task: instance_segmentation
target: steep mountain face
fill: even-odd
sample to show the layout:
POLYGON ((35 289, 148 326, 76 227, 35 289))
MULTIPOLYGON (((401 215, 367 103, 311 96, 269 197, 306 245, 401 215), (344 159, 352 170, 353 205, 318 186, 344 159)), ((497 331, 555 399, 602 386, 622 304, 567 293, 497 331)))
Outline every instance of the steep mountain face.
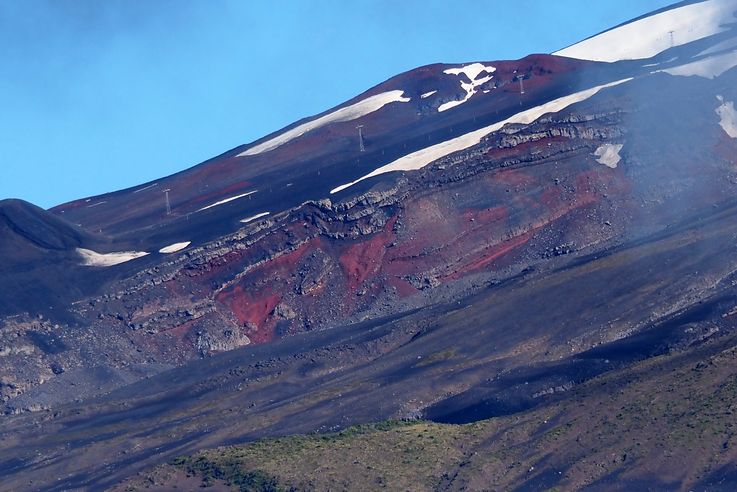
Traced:
POLYGON ((5 460, 0 466, 9 488, 27 488, 30 470, 39 488, 111 485, 142 466, 184 452, 266 436, 331 429, 387 418, 424 417, 451 424, 513 414, 566 398, 571 389, 608 371, 622 371, 641 360, 731 339, 737 308, 735 193, 737 186, 737 63, 736 0, 683 2, 605 32, 552 55, 532 55, 520 60, 426 66, 400 75, 339 106, 177 174, 135 188, 75 201, 44 211, 20 201, 0 201, 0 287, 0 392, 7 414, 0 423, 5 460))

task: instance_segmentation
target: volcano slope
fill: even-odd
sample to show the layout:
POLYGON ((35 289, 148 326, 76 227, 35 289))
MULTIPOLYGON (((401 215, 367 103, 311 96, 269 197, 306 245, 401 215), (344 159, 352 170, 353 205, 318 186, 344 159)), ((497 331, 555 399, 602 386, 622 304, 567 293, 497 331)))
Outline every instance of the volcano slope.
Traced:
MULTIPOLYGON (((232 351, 164 373, 84 403, 63 405, 51 412, 27 413, 6 419, 2 428, 4 455, 13 457, 2 464, 5 488, 38 487, 61 490, 78 487, 99 488, 111 485, 143 466, 216 445, 245 442, 263 436, 334 430, 380 418, 427 417, 443 422, 465 422, 492 417, 481 428, 491 437, 503 430, 509 451, 495 439, 488 440, 501 448, 498 460, 486 465, 482 453, 476 460, 492 469, 480 475, 470 474, 465 480, 532 478, 554 482, 565 479, 584 484, 617 477, 603 472, 624 469, 636 477, 659 463, 663 471, 682 470, 683 449, 672 447, 685 442, 698 454, 730 442, 732 366, 725 360, 716 372, 703 372, 709 384, 678 377, 734 346, 734 308, 737 302, 730 275, 706 287, 696 270, 716 279, 724 267, 717 252, 732 244, 735 228, 732 205, 712 213, 708 221, 701 218, 675 225, 672 232, 633 244, 625 245, 567 265, 527 272, 460 301, 386 319, 288 337, 281 341, 232 351), (537 477, 554 469, 556 475, 569 453, 546 462, 545 453, 555 454, 555 448, 541 430, 563 425, 571 439, 590 428, 616 441, 611 446, 591 435, 579 452, 570 466, 581 473, 537 477), (647 432, 639 439, 631 420, 656 419, 678 436, 671 442, 647 432), (701 298, 678 310, 650 319, 676 292, 701 298), (633 433, 604 433, 599 421, 620 413, 627 402, 634 406, 612 430, 628 427, 633 433), (599 469, 598 464, 615 448, 633 461, 599 469), (530 462, 538 472, 533 475, 508 475, 505 466, 530 462), (525 431, 537 448, 523 460, 513 458, 525 448, 525 431), (655 396, 661 402, 639 415, 655 396), (572 291, 588 292, 571 303, 572 291), (506 422, 527 422, 519 427, 506 428, 506 422), (640 444, 642 456, 626 450, 640 444), (620 331, 643 324, 629 336, 620 331), (589 379, 605 373, 612 375, 585 383, 589 379), (638 455, 641 468, 629 466, 638 455), (671 393, 660 382, 677 386, 671 393), (680 395, 692 391, 690 400, 684 401, 680 395), (533 433, 531 421, 543 428, 533 433), (631 364, 654 357, 654 362, 631 364)), ((715 454, 702 464, 705 471, 727 463, 731 454, 715 454)), ((452 461, 441 464, 439 475, 455 473, 452 461)))
POLYGON ((391 490, 707 490, 733 490, 735 482, 735 433, 733 415, 737 401, 735 381, 735 337, 731 337, 687 351, 678 351, 608 373, 573 389, 566 398, 549 398, 535 409, 463 425, 438 424, 426 421, 394 421, 351 427, 338 432, 262 440, 245 446, 229 446, 181 457, 123 482, 115 490, 193 489, 202 485, 253 490, 371 490, 383 488, 391 490))
MULTIPOLYGON (((7 414, 0 421, 1 489, 105 488, 157 463, 206 448, 289 434, 339 430, 358 423, 420 417, 448 425, 485 420, 484 432, 559 410, 562 423, 580 400, 582 412, 599 412, 597 384, 637 374, 644 386, 621 383, 621 400, 673 382, 655 368, 681 370, 731 348, 737 304, 736 282, 737 80, 732 0, 683 3, 653 16, 679 14, 695 5, 707 13, 692 22, 712 22, 679 45, 615 60, 589 61, 537 54, 521 60, 423 67, 395 77, 351 101, 178 174, 128 190, 80 200, 44 211, 18 201, 0 202, 3 262, 0 344, 0 390, 7 414), (364 124, 365 151, 359 150, 355 125, 364 124), (169 190, 171 213, 164 207, 164 190, 169 190)), ((650 470, 664 475, 652 486, 690 486, 702 480, 733 482, 726 463, 731 454, 709 456, 696 476, 677 473, 677 453, 657 461, 653 450, 666 441, 651 440, 637 457, 609 473, 592 471, 585 447, 578 456, 556 453, 554 445, 521 426, 504 447, 470 440, 480 448, 534 467, 532 475, 509 474, 510 483, 592 485, 621 477, 640 481, 650 470), (539 453, 514 459, 514 437, 536 443, 539 453), (563 456, 577 460, 581 474, 559 474, 563 456)), ((427 473, 432 486, 481 488, 484 479, 508 488, 497 467, 474 461, 478 474, 455 470, 452 460, 427 473)), ((728 383, 731 372, 706 373, 705 389, 728 383)), ((654 417, 688 427, 689 421, 657 408, 654 417)), ((263 466, 279 483, 308 483, 263 466)), ((673 395, 698 391, 684 382, 673 395)), ((703 435, 695 437, 694 446, 714 444, 703 435)), ((600 431, 597 413, 585 424, 600 431)), ((728 416, 731 399, 718 410, 728 416)), ((729 430, 713 428, 719 439, 729 430)))

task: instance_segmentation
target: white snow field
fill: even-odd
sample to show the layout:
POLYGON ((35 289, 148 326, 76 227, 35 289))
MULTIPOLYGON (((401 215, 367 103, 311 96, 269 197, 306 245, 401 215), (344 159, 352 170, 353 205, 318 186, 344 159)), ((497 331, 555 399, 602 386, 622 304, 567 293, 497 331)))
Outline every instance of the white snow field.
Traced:
POLYGON ((136 190, 132 193, 135 194, 136 194, 141 192, 152 188, 158 186, 158 183, 154 183, 152 184, 136 190))
POLYGON ((424 99, 431 96, 436 93, 437 93, 437 90, 432 90, 434 91, 431 91, 424 93, 419 97, 422 99, 424 99))
POLYGON ((119 264, 141 257, 148 255, 150 253, 144 252, 138 252, 132 251, 108 253, 99 253, 92 250, 81 248, 77 248, 76 251, 82 258, 84 266, 107 267, 119 264))
POLYGON ((621 84, 633 79, 627 78, 598 86, 553 100, 545 104, 518 113, 504 120, 460 136, 408 154, 352 182, 337 187, 332 190, 331 194, 339 192, 363 180, 382 174, 395 171, 406 171, 419 169, 443 157, 479 144, 484 137, 502 128, 508 124, 530 124, 545 114, 558 112, 573 104, 586 100, 596 94, 603 89, 621 84))
POLYGON ((721 42, 720 42, 705 50, 699 53, 697 56, 708 55, 714 54, 725 51, 737 49, 737 38, 730 38, 726 40, 721 42))
POLYGON ((497 70, 492 66, 485 66, 479 62, 460 67, 447 69, 443 73, 459 76, 464 73, 471 82, 468 83, 461 81, 461 86, 466 92, 464 99, 460 100, 451 101, 441 104, 438 108, 438 113, 458 106, 469 100, 477 91, 478 87, 492 79, 493 75, 489 75, 479 78, 477 77, 483 72, 490 74, 497 70))
POLYGON ((225 199, 204 207, 197 210, 197 212, 203 211, 229 202, 248 196, 254 194, 259 190, 255 190, 225 199))
POLYGON ((248 223, 255 220, 266 216, 270 214, 270 212, 263 212, 240 220, 241 223, 248 223))
POLYGON ((394 90, 372 96, 351 105, 339 109, 333 112, 300 125, 282 133, 260 144, 256 145, 237 155, 237 157, 255 155, 270 151, 310 131, 329 124, 354 120, 378 110, 388 104, 395 102, 409 102, 410 98, 403 97, 404 91, 400 90, 394 90))
POLYGON ((722 32, 728 28, 725 24, 734 21, 732 15, 737 9, 737 0, 708 0, 671 9, 615 28, 553 53, 555 55, 594 61, 609 62, 649 58, 674 46, 678 46, 722 32))
POLYGON ((720 125, 730 138, 737 138, 737 112, 732 101, 724 101, 721 96, 717 96, 718 100, 723 103, 714 111, 720 118, 720 125))
POLYGON ((719 55, 705 58, 689 63, 665 69, 659 71, 678 76, 697 76, 710 79, 714 79, 733 67, 737 66, 737 50, 719 55))
POLYGON ((594 154, 597 158, 597 162, 613 169, 616 168, 621 159, 619 153, 623 147, 623 144, 603 144, 597 148, 594 154))
POLYGON ((166 254, 174 253, 182 250, 188 247, 191 243, 191 241, 184 242, 175 243, 171 245, 164 247, 159 250, 159 253, 166 254))

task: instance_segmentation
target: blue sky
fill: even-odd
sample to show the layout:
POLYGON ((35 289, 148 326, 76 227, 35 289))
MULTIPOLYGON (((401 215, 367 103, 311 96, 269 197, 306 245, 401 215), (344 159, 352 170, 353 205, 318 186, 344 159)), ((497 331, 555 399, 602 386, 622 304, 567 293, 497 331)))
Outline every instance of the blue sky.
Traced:
POLYGON ((292 0, 288 1, 234 0, 0 0, 0 198, 22 198, 43 207, 131 186, 185 169, 238 145, 247 143, 305 116, 324 111, 401 72, 430 63, 516 59, 530 53, 551 52, 610 27, 673 2, 669 0, 444 0, 292 0))

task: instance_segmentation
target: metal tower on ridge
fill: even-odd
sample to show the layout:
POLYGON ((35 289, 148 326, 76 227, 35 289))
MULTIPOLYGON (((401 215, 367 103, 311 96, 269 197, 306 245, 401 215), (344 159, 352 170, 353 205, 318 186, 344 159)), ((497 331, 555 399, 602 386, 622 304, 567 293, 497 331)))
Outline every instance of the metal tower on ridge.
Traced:
POLYGON ((170 189, 166 189, 162 191, 165 193, 166 215, 171 215, 171 208, 170 204, 169 193, 170 189))
POLYGON ((358 131, 359 142, 359 146, 360 152, 364 152, 365 148, 363 139, 363 135, 362 131, 363 125, 357 125, 356 127, 358 131))

